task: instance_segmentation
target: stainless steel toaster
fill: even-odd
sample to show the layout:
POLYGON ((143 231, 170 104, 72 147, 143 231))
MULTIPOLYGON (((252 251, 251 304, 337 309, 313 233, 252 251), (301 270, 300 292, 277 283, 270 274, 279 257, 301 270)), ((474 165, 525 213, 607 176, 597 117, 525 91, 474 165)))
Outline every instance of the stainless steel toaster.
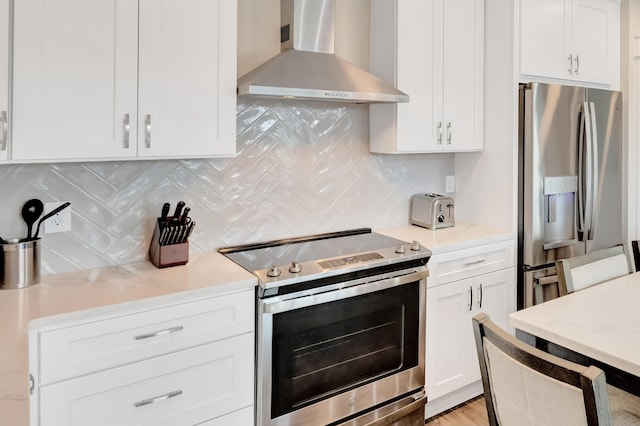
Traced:
POLYGON ((435 229, 454 226, 454 203, 453 198, 433 193, 413 195, 411 203, 411 214, 410 223, 430 229, 435 229))

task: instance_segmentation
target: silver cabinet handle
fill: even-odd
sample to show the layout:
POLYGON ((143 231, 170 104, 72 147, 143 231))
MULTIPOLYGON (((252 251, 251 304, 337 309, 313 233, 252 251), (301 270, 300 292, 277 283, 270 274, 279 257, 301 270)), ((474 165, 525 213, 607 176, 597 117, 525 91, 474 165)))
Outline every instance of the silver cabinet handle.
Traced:
POLYGON ((144 334, 140 335, 134 337, 135 340, 141 340, 155 337, 163 335, 177 332, 183 330, 184 326, 177 326, 163 330, 144 334))
POLYGON ((479 294, 478 307, 481 308, 482 308, 483 296, 483 287, 481 283, 479 286, 479 294))
POLYGON ((168 393, 151 398, 142 400, 134 403, 134 407, 136 407, 136 408, 148 405, 164 400, 178 396, 184 393, 183 392, 182 390, 177 390, 168 393))
POLYGON ((450 146, 452 139, 452 126, 451 122, 448 122, 447 125, 447 142, 450 146))
POLYGON ((473 302, 473 286, 469 286, 468 290, 469 298, 468 307, 470 312, 472 310, 473 302))
POLYGON ((0 114, 0 120, 2 123, 1 135, 0 144, 0 149, 1 151, 5 151, 7 146, 8 136, 8 126, 7 111, 1 111, 0 114))
POLYGON ((148 113, 145 117, 145 142, 146 148, 150 148, 151 146, 151 117, 148 113))
POLYGON ((571 75, 573 74, 573 56, 571 53, 568 57, 569 63, 568 73, 571 75))
POLYGON ((466 266, 471 266, 483 263, 485 262, 485 259, 478 259, 478 260, 467 262, 463 265, 466 266))
POLYGON ((579 59, 579 55, 576 55, 575 58, 576 65, 575 72, 576 77, 579 73, 579 66, 580 64, 579 59))
POLYGON ((438 132, 437 141, 438 145, 442 145, 442 138, 443 134, 442 127, 442 122, 438 122, 437 124, 437 128, 438 132))
POLYGON ((124 148, 128 149, 129 147, 130 133, 130 116, 127 112, 127 114, 124 114, 123 123, 123 142, 124 148))

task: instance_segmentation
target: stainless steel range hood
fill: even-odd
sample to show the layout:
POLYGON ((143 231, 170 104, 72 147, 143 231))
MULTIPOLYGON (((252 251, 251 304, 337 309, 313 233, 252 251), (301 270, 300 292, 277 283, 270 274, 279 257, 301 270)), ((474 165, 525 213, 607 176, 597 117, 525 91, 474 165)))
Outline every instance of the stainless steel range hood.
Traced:
POLYGON ((296 99, 347 102, 352 103, 392 103, 409 101, 409 96, 362 69, 334 54, 335 0, 281 0, 281 21, 284 34, 281 53, 238 79, 237 90, 238 96, 254 96, 287 99, 296 99), (286 37, 287 31, 293 31, 293 43, 286 37))

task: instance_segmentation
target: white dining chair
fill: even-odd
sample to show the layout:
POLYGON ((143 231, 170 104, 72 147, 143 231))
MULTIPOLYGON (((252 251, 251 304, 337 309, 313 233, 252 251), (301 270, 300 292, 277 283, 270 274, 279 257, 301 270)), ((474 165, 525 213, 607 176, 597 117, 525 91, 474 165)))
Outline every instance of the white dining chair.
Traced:
POLYGON ((551 426, 582 425, 592 426, 609 425, 640 425, 640 418, 625 410, 612 412, 604 372, 595 366, 583 366, 551 355, 526 344, 517 339, 492 322, 488 315, 481 313, 474 316, 472 320, 490 426, 521 426, 540 425, 551 426))
POLYGON ((568 259, 563 259, 555 261, 558 277, 558 291, 560 296, 604 282, 632 272, 633 270, 625 245, 621 244, 612 247, 593 251, 593 252, 568 259))

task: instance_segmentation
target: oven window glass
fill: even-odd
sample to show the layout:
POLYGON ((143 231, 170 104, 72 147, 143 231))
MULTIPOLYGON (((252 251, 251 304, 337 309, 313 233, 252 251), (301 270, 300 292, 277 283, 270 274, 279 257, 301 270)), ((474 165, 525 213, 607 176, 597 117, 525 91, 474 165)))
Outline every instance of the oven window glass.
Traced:
POLYGON ((276 314, 273 321, 272 386, 272 418, 277 417, 355 387, 418 365, 419 343, 419 282, 404 285, 372 293, 276 314))

